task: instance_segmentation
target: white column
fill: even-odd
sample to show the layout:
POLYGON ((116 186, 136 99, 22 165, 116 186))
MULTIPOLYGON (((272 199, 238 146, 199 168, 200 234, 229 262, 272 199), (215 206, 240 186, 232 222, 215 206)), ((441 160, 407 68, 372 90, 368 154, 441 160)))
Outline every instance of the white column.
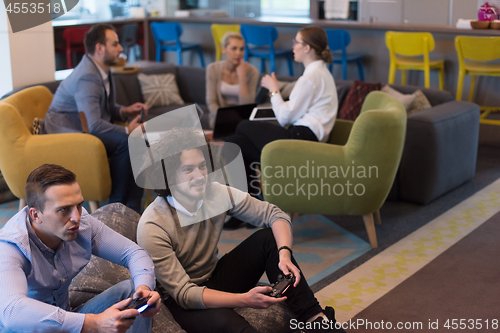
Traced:
POLYGON ((29 29, 15 33, 12 32, 3 1, 0 4, 0 97, 13 89, 32 84, 40 83, 55 80, 55 61, 54 38, 53 30, 51 21, 29 29))

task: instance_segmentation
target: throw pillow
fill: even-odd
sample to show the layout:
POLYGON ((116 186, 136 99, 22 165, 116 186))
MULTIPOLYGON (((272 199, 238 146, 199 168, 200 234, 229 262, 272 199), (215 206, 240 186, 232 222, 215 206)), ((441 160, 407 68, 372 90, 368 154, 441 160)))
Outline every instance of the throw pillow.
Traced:
POLYGON ((416 97, 416 94, 403 94, 392 88, 388 85, 385 85, 381 90, 381 91, 386 93, 400 101, 402 103, 406 110, 409 110, 416 97))
POLYGON ((362 105, 367 95, 372 91, 381 89, 381 83, 367 83, 357 80, 355 80, 353 85, 349 91, 341 108, 338 114, 338 119, 355 120, 359 114, 361 110, 362 105))
POLYGON ((412 114, 432 107, 432 106, 427 98, 421 90, 418 90, 411 94, 416 96, 414 101, 413 103, 407 111, 407 115, 411 115, 412 114))
POLYGON ((40 118, 36 117, 33 120, 32 124, 31 133, 32 135, 36 135, 41 134, 41 132, 43 125, 44 118, 40 118))
POLYGON ((141 87, 141 91, 146 105, 150 108, 154 106, 165 106, 173 104, 185 104, 180 95, 174 74, 162 74, 146 75, 142 73, 138 73, 137 78, 141 87))

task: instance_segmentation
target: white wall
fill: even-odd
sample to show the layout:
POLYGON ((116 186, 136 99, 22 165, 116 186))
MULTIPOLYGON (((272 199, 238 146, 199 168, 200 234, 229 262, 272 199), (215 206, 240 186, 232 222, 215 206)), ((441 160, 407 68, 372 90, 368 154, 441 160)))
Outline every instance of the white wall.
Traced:
POLYGON ((0 96, 1 96, 13 89, 32 84, 54 80, 55 66, 55 56, 53 30, 51 21, 36 27, 15 33, 12 32, 4 6, 2 1, 0 5, 0 96))

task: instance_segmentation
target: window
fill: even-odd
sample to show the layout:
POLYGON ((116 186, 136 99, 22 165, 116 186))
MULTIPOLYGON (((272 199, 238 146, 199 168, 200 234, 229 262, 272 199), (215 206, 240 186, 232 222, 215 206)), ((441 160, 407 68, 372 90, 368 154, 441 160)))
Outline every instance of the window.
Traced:
POLYGON ((310 7, 310 1, 300 0, 261 0, 261 12, 262 16, 277 16, 300 17, 309 17, 310 7))

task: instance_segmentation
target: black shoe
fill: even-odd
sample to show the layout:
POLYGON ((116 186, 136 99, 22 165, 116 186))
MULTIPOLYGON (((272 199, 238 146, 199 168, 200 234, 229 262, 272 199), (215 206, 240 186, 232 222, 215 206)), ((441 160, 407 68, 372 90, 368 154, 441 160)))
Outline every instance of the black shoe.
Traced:
POLYGON ((326 307, 323 312, 329 320, 327 322, 322 316, 317 318, 312 322, 311 321, 310 329, 303 330, 304 332, 311 333, 346 333, 344 329, 340 327, 338 328, 336 327, 335 310, 331 307, 326 307))
POLYGON ((242 221, 234 217, 231 217, 228 221, 224 223, 223 229, 226 230, 235 230, 239 228, 244 226, 245 222, 242 221))

